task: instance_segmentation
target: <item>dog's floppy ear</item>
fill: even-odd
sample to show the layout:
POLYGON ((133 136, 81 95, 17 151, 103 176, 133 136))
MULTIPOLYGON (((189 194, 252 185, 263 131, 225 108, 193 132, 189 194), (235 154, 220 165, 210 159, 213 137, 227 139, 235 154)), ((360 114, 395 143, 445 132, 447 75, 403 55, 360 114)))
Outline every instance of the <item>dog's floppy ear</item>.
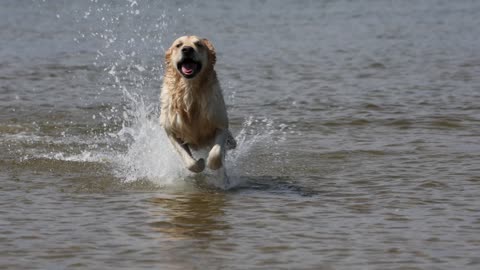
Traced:
POLYGON ((216 61, 216 55, 215 48, 214 48, 212 43, 207 39, 202 39, 203 42, 207 48, 208 54, 208 58, 212 66, 215 65, 216 61))
POLYGON ((171 60, 172 51, 172 47, 170 47, 165 53, 165 63, 167 67, 170 64, 171 60))

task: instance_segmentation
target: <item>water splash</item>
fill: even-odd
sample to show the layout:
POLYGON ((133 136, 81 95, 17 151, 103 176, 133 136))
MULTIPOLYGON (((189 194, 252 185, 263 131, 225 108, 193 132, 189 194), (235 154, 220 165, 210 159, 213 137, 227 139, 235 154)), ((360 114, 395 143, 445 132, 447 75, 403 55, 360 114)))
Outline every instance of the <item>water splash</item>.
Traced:
MULTIPOLYGON (((147 179, 161 185, 169 185, 187 179, 196 179, 217 187, 227 189, 242 184, 242 177, 246 174, 255 173, 255 167, 250 163, 255 162, 255 157, 251 154, 259 148, 267 148, 276 152, 274 147, 284 139, 284 134, 279 131, 271 120, 265 118, 259 119, 251 116, 246 119, 236 138, 237 142, 237 148, 228 152, 225 161, 225 170, 230 184, 225 185, 224 170, 213 171, 206 169, 204 173, 196 175, 188 171, 172 146, 158 120, 158 110, 155 110, 157 104, 147 104, 141 95, 131 93, 125 90, 125 95, 130 101, 129 108, 123 113, 129 124, 124 126, 118 133, 118 138, 128 145, 126 152, 119 152, 117 158, 112 159, 117 177, 130 181, 147 179)), ((193 153, 198 157, 205 157, 209 153, 206 149, 193 153)), ((271 161, 275 165, 275 160, 271 161)))
POLYGON ((283 135, 279 139, 274 137, 279 134, 277 129, 275 129, 273 121, 266 118, 261 119, 250 116, 244 121, 241 129, 236 137, 237 144, 237 148, 229 152, 226 157, 225 163, 227 168, 230 168, 229 171, 232 187, 242 184, 241 176, 245 175, 254 174, 256 173, 255 166, 252 166, 252 159, 257 158, 252 155, 256 147, 269 147, 275 151, 274 146, 284 138, 283 135))
POLYGON ((130 101, 128 108, 124 111, 125 123, 121 130, 117 134, 119 139, 128 145, 126 153, 118 153, 118 157, 113 160, 115 169, 117 176, 128 181, 132 181, 140 179, 148 179, 160 184, 170 184, 176 179, 184 177, 188 175, 181 165, 181 161, 172 148, 164 131, 160 126, 156 112, 155 114, 153 104, 147 105, 141 95, 133 95, 125 90, 124 94, 130 101))
POLYGON ((168 26, 175 23, 174 14, 167 15, 167 10, 160 7, 164 4, 145 1, 128 1, 120 4, 114 3, 93 4, 84 12, 85 16, 79 17, 80 21, 94 21, 102 27, 91 24, 90 35, 82 32, 79 39, 86 36, 99 42, 103 45, 98 50, 93 64, 103 71, 103 78, 98 96, 116 94, 122 99, 119 110, 110 115, 106 114, 101 116, 106 126, 110 127, 106 133, 97 135, 107 137, 111 140, 110 145, 124 145, 112 155, 109 161, 116 177, 125 181, 133 181, 141 179, 148 179, 160 185, 170 184, 176 179, 183 178, 187 175, 171 146, 167 144, 166 136, 158 121, 158 105, 160 85, 163 68, 160 54, 164 51, 164 37, 168 35, 168 26))

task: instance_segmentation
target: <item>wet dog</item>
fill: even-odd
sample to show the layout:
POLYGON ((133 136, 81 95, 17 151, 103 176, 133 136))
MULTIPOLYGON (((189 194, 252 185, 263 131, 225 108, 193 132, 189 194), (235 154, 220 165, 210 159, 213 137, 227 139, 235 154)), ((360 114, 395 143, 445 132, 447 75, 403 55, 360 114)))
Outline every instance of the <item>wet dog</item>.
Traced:
POLYGON ((236 143, 229 130, 227 112, 221 88, 214 68, 216 61, 215 49, 209 40, 193 36, 183 36, 174 41, 171 47, 166 51, 165 60, 165 72, 161 94, 161 108, 160 121, 174 147, 189 170, 196 173, 202 172, 205 168, 205 162, 203 158, 195 159, 190 151, 209 147, 206 166, 212 170, 218 170, 223 166, 226 149, 232 149, 236 147, 236 143))

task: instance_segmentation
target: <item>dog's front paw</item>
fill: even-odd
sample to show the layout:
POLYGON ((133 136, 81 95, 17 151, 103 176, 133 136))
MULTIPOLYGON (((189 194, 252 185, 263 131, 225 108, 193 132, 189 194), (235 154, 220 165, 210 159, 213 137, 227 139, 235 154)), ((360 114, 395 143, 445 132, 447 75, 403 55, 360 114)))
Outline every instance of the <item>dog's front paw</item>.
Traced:
POLYGON ((207 160, 207 165, 211 170, 215 170, 219 169, 222 165, 222 150, 220 146, 221 145, 216 144, 218 145, 214 145, 210 151, 207 160))
POLYGON ((191 171, 195 173, 199 173, 203 171, 205 168, 205 162, 203 158, 198 159, 198 160, 187 165, 187 168, 191 171))

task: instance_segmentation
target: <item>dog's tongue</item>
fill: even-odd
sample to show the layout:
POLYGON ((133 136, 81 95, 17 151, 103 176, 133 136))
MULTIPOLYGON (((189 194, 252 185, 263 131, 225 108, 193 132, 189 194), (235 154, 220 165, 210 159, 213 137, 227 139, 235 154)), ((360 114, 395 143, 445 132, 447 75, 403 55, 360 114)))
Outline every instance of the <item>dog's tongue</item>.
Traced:
POLYGON ((193 74, 194 71, 196 67, 196 64, 194 63, 183 63, 181 69, 182 67, 182 72, 187 75, 189 75, 193 74))

